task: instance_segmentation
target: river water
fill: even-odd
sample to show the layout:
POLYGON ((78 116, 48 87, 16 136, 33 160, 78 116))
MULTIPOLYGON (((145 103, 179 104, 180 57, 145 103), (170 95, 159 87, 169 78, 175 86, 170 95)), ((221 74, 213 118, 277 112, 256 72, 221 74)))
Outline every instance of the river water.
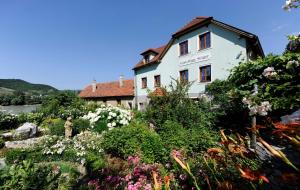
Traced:
POLYGON ((16 105, 6 106, 0 106, 0 111, 9 112, 7 113, 17 114, 17 115, 21 113, 27 113, 35 111, 40 105, 41 104, 36 104, 38 105, 22 105, 14 106, 16 105))

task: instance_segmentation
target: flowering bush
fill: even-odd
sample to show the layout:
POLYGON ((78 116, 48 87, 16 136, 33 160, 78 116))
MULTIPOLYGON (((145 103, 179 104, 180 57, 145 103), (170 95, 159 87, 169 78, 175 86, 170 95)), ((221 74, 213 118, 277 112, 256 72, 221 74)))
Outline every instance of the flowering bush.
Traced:
POLYGON ((0 111, 0 130, 12 129, 17 127, 18 125, 18 119, 17 115, 12 114, 8 113, 7 113, 0 111))
POLYGON ((97 122, 100 121, 106 121, 108 129, 110 130, 116 127, 120 127, 123 126, 128 125, 132 118, 132 115, 130 111, 129 110, 125 110, 118 107, 116 107, 101 105, 101 107, 96 109, 95 112, 90 112, 86 115, 85 115, 81 118, 89 120, 91 125, 91 128, 94 128, 97 122))
MULTIPOLYGON (((263 106, 268 109, 270 108, 269 104, 272 105, 272 113, 275 114, 277 113, 281 115, 288 114, 294 111, 300 107, 300 88, 299 84, 300 78, 300 53, 286 53, 282 55, 270 55, 252 62, 242 63, 233 69, 228 81, 232 84, 233 87, 230 93, 231 97, 239 97, 241 101, 245 97, 249 99, 249 97, 254 95, 255 97, 251 98, 251 102, 255 103, 258 106, 263 106), (257 93, 253 94, 253 90, 256 85, 257 87, 257 93), (264 105, 260 104, 264 101, 264 105)), ((253 108, 253 114, 258 110, 253 108)))
POLYGON ((261 116, 266 116, 268 113, 268 111, 271 111, 271 106, 269 102, 268 101, 264 101, 259 104, 261 105, 258 105, 254 103, 249 99, 247 98, 243 98, 243 100, 242 100, 245 105, 247 105, 248 109, 250 110, 249 114, 250 116, 257 115, 257 114, 261 116))
POLYGON ((22 114, 18 115, 18 119, 19 123, 24 123, 28 122, 38 124, 36 125, 40 125, 42 122, 44 118, 44 114, 39 112, 33 113, 29 112, 31 113, 20 113, 22 114))
POLYGON ((101 147, 101 143, 102 137, 97 133, 89 131, 84 131, 77 135, 72 139, 69 139, 61 137, 53 136, 49 136, 43 141, 41 146, 43 147, 43 154, 48 155, 59 155, 63 154, 66 150, 72 150, 76 151, 76 157, 78 162, 79 160, 81 164, 85 164, 85 159, 84 159, 87 152, 93 152, 100 153, 103 151, 101 147))

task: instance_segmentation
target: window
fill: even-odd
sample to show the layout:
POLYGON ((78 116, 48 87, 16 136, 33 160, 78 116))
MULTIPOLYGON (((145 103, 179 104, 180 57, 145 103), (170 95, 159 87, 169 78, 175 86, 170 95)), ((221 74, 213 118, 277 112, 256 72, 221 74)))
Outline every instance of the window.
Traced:
POLYGON ((209 65, 210 66, 206 66, 200 67, 200 82, 210 82, 211 80, 211 66, 209 65))
POLYGON ((145 61, 145 63, 149 63, 150 61, 150 56, 149 55, 145 55, 144 57, 145 61))
POLYGON ((147 78, 145 77, 143 78, 142 79, 142 88, 147 88, 147 78))
POLYGON ((154 86, 156 87, 160 87, 161 86, 161 82, 160 75, 156 75, 155 77, 154 75, 154 86))
POLYGON ((188 42, 186 39, 186 41, 179 43, 180 52, 180 56, 188 54, 188 42))
POLYGON ((211 47, 211 37, 210 32, 207 32, 207 33, 200 35, 199 36, 199 50, 205 49, 211 47))
POLYGON ((119 99, 117 99, 117 105, 120 106, 121 104, 121 100, 119 99))
POLYGON ((184 71, 180 71, 180 81, 183 82, 188 82, 188 70, 182 70, 184 71))

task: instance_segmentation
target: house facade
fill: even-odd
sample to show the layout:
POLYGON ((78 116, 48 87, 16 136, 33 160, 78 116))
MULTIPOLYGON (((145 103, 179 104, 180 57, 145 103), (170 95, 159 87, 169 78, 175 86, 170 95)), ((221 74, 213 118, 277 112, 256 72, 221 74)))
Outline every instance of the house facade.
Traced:
POLYGON ((119 81, 108 82, 104 83, 98 83, 94 80, 91 84, 87 86, 80 92, 79 96, 87 101, 92 102, 96 102, 101 103, 106 105, 119 106, 131 109, 134 107, 134 80, 130 79, 131 80, 124 80, 122 75, 119 80, 119 81))
POLYGON ((155 91, 156 88, 169 86, 173 79, 185 80, 193 83, 188 93, 191 98, 198 98, 205 90, 205 86, 216 79, 226 79, 229 75, 229 71, 235 66, 242 62, 255 59, 259 56, 263 57, 264 54, 258 38, 256 35, 250 33, 229 25, 216 20, 211 17, 197 17, 181 29, 173 34, 169 42, 165 45, 158 48, 151 48, 141 53, 142 57, 141 61, 133 68, 135 76, 135 103, 139 109, 144 109, 148 102, 148 96, 149 91, 155 91))

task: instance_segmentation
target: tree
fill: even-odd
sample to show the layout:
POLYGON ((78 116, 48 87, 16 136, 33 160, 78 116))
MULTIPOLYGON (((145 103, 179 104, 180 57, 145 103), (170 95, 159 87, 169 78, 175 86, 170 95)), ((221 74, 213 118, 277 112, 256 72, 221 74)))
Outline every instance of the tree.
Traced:
POLYGON ((289 40, 290 40, 286 47, 286 52, 300 53, 300 34, 297 36, 289 36, 289 40))
POLYGON ((292 9, 299 8, 300 6, 300 0, 286 0, 286 2, 284 6, 283 5, 284 10, 288 10, 288 11, 292 9))

